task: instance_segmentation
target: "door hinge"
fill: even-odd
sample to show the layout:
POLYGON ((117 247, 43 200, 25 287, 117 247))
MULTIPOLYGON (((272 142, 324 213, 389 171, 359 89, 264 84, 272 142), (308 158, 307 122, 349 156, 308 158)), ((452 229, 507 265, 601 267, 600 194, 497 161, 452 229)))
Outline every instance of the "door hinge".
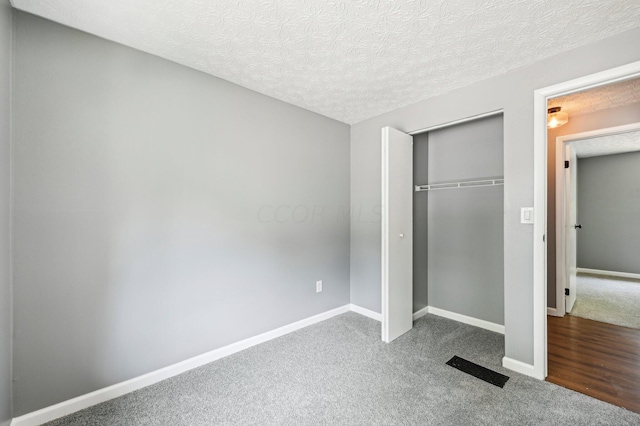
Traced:
POLYGON ((567 168, 569 168, 570 164, 570 162, 568 161, 564 161, 564 166, 565 170, 567 168))
POLYGON ((570 290, 569 288, 565 288, 565 295, 568 296, 570 295, 570 290))

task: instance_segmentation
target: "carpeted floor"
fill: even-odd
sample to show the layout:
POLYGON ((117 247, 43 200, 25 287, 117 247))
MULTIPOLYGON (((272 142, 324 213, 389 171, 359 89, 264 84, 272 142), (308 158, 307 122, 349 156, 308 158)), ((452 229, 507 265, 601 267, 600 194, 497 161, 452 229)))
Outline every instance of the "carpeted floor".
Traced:
POLYGON ((517 374, 501 367, 504 339, 502 335, 431 315, 417 321, 413 330, 390 344, 380 342, 380 323, 354 313, 347 313, 255 347, 149 387, 49 423, 53 425, 510 425, 640 425, 640 415, 552 384, 517 374), (445 364, 454 354, 512 377, 502 389, 468 375, 445 364))
POLYGON ((621 326, 640 329, 640 281, 622 278, 608 277, 585 274, 579 274, 576 285, 576 301, 570 315, 621 326))

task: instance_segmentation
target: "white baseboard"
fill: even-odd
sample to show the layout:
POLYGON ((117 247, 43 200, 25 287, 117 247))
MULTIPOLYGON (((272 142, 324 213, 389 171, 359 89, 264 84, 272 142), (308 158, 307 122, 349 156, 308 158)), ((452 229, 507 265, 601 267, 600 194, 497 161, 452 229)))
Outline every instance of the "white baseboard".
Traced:
POLYGON ((429 313, 429 306, 425 306, 425 307, 414 313, 413 314, 413 321, 415 321, 429 313))
MULTIPOLYGON (((413 313, 413 321, 415 321, 430 313, 460 322, 503 334, 504 334, 504 326, 486 321, 470 317, 452 312, 429 306, 427 306, 413 313)), ((359 306, 352 304, 350 306, 352 311, 377 321, 381 321, 381 314, 359 306)))
POLYGON ((558 311, 557 308, 555 308, 547 307, 547 315, 552 316, 559 317, 563 317, 565 313, 563 310, 558 311))
POLYGON ((593 269, 583 268, 577 268, 577 273, 583 273, 595 275, 599 275, 616 277, 627 278, 633 279, 640 280, 640 274, 611 271, 593 269))
POLYGON ((485 329, 502 334, 506 333, 504 325, 502 325, 479 319, 456 313, 433 307, 429 306, 428 309, 428 313, 429 313, 443 317, 474 326, 485 329))
POLYGON ((246 349, 322 321, 347 312, 351 310, 351 305, 347 304, 343 306, 327 311, 261 334, 206 353, 166 367, 126 381, 29 413, 15 418, 11 421, 11 426, 36 426, 89 407, 129 393, 225 357, 246 349))
POLYGON ((381 314, 373 311, 354 304, 350 304, 350 310, 354 312, 372 319, 380 322, 382 317, 381 318, 381 314))
MULTIPOLYGON (((377 321, 381 321, 381 314, 359 306, 354 304, 350 305, 352 311, 359 314, 370 318, 377 321)), ((413 314, 413 322, 420 318, 427 314, 429 307, 427 306, 414 313, 413 314)))
MULTIPOLYGON (((118 397, 196 368, 254 346, 344 313, 352 311, 381 322, 381 314, 353 304, 348 304, 296 322, 226 346, 123 382, 23 415, 15 418, 11 421, 11 426, 36 426, 118 397)), ((428 306, 412 314, 414 321, 429 313, 500 333, 504 334, 504 326, 436 308, 428 306)), ((505 365, 507 358, 503 358, 503 365, 516 371, 523 372, 505 365)), ((512 362, 527 365, 511 359, 512 362)))
POLYGON ((545 378, 543 377, 539 377, 536 375, 534 366, 505 356, 502 361, 503 367, 522 374, 542 380, 545 378))

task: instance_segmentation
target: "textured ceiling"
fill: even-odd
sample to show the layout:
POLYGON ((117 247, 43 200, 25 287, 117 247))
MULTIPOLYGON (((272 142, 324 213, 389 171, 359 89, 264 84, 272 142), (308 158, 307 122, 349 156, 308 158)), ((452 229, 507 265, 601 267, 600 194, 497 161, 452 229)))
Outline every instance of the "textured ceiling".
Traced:
POLYGON ((637 151, 640 151, 640 131, 635 131, 624 133, 604 136, 576 141, 571 143, 572 147, 579 158, 583 158, 606 155, 618 154, 637 151))
POLYGON ((540 59, 640 26, 640 1, 636 0, 354 0, 49 0, 11 0, 17 8, 174 61, 347 123, 354 123, 532 63, 540 59))
POLYGON ((640 77, 592 89, 549 100, 548 107, 562 106, 562 111, 569 113, 569 117, 598 111, 640 102, 640 77))

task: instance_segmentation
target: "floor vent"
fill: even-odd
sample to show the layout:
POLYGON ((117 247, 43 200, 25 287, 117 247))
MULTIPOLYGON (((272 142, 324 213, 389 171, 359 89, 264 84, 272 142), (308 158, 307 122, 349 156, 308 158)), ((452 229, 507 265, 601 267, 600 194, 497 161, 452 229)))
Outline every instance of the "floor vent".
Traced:
POLYGON ((486 368, 457 356, 453 356, 446 364, 457 369, 473 376, 496 386, 503 388, 506 383, 509 379, 509 377, 486 368))

